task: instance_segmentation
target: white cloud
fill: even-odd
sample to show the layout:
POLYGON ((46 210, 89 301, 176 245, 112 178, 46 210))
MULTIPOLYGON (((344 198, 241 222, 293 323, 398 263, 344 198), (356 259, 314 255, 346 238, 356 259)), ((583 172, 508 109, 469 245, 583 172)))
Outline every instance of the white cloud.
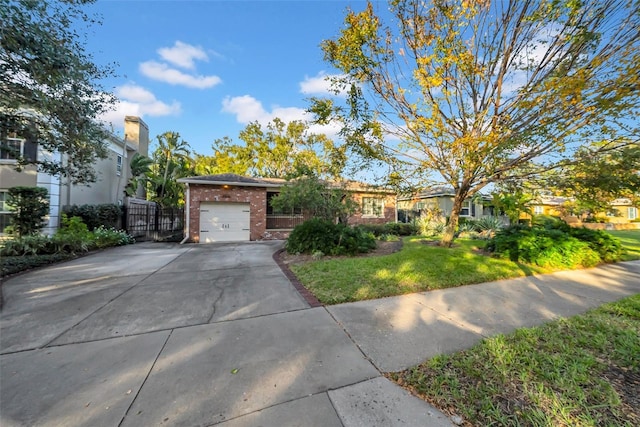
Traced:
MULTIPOLYGON (((298 121, 310 122, 312 118, 310 114, 304 109, 296 107, 290 107, 272 106, 271 111, 267 111, 259 100, 249 95, 245 95, 234 97, 226 97, 222 102, 222 111, 228 113, 235 115, 237 122, 243 124, 247 124, 256 121, 264 126, 275 118, 279 118, 285 122, 298 121)), ((334 125, 310 125, 310 131, 314 133, 325 134, 331 137, 335 137, 340 129, 334 125)))
POLYGON ((204 49, 198 46, 194 46, 180 41, 176 41, 174 47, 164 47, 157 50, 157 51, 161 58, 177 66, 190 70, 195 69, 195 64, 194 60, 208 61, 208 56, 204 49))
POLYGON ((140 64, 139 71, 144 75, 152 79, 168 83, 174 85, 181 85, 193 88, 202 89, 210 88, 222 82, 218 76, 212 75, 213 76, 192 75, 186 74, 176 69, 171 68, 166 64, 153 61, 147 61, 140 64))
MULTIPOLYGON (((336 95, 332 89, 330 79, 334 77, 341 77, 338 75, 329 75, 322 71, 321 71, 314 77, 305 76, 305 79, 300 84, 300 92, 309 95, 336 95)), ((346 96, 346 91, 341 91, 337 96, 346 96)))
POLYGON ((103 115, 101 119, 105 122, 110 123, 115 127, 121 127, 124 120, 124 116, 131 115, 143 117, 146 116, 156 116, 179 115, 181 112, 181 104, 177 101, 173 101, 170 105, 157 99, 153 93, 143 87, 133 84, 127 84, 116 88, 115 94, 118 99, 115 105, 115 109, 103 115))

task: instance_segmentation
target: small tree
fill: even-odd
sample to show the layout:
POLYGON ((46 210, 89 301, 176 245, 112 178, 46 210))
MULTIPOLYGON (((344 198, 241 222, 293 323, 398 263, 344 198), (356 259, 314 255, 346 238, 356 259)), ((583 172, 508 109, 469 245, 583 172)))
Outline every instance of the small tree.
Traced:
POLYGON ((283 187, 279 195, 275 197, 271 200, 271 206, 278 210, 293 212, 294 209, 301 208, 306 216, 320 218, 332 221, 338 220, 344 222, 356 211, 358 206, 349 193, 342 189, 338 188, 331 188, 324 182, 320 180, 314 175, 310 175, 293 180, 283 187))
POLYGON ((48 213, 49 205, 47 189, 40 187, 14 187, 9 190, 9 196, 7 204, 13 212, 11 219, 11 224, 16 235, 21 236, 35 234, 45 226, 44 218, 48 213))

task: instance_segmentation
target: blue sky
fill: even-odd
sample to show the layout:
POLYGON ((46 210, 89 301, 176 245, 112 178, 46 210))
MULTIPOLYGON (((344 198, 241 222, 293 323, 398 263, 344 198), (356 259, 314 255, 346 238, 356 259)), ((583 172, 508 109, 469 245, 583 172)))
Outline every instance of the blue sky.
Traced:
POLYGON ((115 133, 121 135, 124 115, 140 115, 149 126, 151 138, 166 131, 176 131, 200 154, 212 154, 211 144, 215 139, 227 136, 237 141, 238 132, 250 122, 257 120, 265 124, 275 116, 285 120, 304 119, 309 104, 306 98, 324 94, 327 86, 323 77, 333 72, 322 59, 321 41, 338 35, 348 6, 358 11, 365 7, 364 1, 349 2, 336 0, 314 1, 206 1, 99 0, 87 10, 102 15, 103 25, 93 27, 89 33, 87 48, 98 63, 115 62, 118 76, 102 83, 120 99, 116 110, 105 117, 113 126, 115 133))

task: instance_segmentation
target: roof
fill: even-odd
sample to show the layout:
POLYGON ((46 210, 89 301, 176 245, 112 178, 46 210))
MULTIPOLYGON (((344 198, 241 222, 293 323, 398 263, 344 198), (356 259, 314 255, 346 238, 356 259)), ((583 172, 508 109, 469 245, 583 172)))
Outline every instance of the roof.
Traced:
MULTIPOLYGON (((280 188, 290 181, 278 178, 260 178, 243 176, 235 174, 215 174, 217 175, 197 176, 187 177, 176 180, 181 183, 205 185, 228 185, 250 187, 280 188)), ((370 192, 392 194, 396 194, 392 190, 354 181, 321 181, 331 188, 344 188, 351 191, 358 192, 370 192)))
MULTIPOLYGON (((406 200, 427 199, 441 197, 455 197, 455 191, 452 187, 444 186, 435 186, 430 188, 422 190, 412 195, 400 197, 399 200, 406 200)), ((488 201, 492 199, 488 196, 480 193, 478 195, 484 200, 488 201)))

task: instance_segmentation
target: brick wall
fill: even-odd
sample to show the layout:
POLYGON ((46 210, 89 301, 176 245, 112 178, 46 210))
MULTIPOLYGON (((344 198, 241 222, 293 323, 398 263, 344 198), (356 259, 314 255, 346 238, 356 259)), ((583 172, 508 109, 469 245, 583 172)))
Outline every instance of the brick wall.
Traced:
POLYGON ((199 242, 200 218, 200 206, 202 202, 243 203, 250 203, 250 240, 263 240, 265 235, 266 227, 266 188, 260 187, 245 187, 210 185, 197 185, 191 184, 190 187, 189 227, 190 241, 199 242))
POLYGON ((384 202, 383 217, 377 217, 363 216, 361 211, 359 211, 355 214, 349 217, 348 224, 352 225, 367 224, 383 224, 389 222, 396 222, 396 199, 394 195, 380 194, 373 194, 357 193, 353 195, 354 201, 362 208, 362 197, 384 198, 384 202))

